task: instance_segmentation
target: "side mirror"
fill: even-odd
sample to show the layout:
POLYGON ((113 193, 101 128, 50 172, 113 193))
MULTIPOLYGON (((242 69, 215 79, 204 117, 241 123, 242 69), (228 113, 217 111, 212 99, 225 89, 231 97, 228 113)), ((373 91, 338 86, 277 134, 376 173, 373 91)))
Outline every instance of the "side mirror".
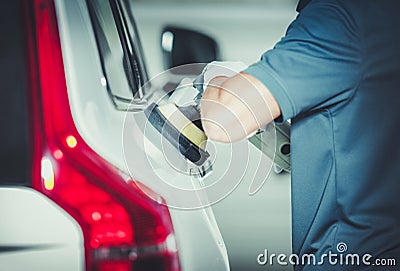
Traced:
POLYGON ((165 68, 169 69, 176 66, 193 63, 207 63, 218 59, 218 46, 216 41, 212 38, 202 33, 192 30, 171 26, 167 26, 162 30, 161 41, 161 46, 163 54, 164 64, 165 68))

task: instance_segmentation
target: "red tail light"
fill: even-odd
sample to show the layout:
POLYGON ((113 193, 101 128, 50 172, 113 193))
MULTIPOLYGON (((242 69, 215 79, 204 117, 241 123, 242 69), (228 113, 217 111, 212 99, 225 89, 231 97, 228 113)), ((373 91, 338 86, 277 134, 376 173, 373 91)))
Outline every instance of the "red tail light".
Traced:
POLYGON ((30 8, 32 25, 27 27, 33 31, 28 31, 29 49, 32 89, 32 113, 34 152, 33 187, 45 194, 70 214, 81 226, 84 236, 84 245, 87 270, 116 271, 139 270, 180 270, 170 215, 167 207, 150 199, 136 186, 135 182, 127 180, 125 175, 94 152, 85 142, 79 134, 74 124, 69 105, 61 48, 54 4, 52 0, 34 0, 30 8))

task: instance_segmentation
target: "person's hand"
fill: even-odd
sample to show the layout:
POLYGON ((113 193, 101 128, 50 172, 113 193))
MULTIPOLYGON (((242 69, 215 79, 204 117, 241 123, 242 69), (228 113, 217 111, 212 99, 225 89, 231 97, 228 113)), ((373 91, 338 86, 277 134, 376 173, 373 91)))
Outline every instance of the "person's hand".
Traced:
POLYGON ((201 115, 203 128, 207 136, 212 140, 222 142, 234 142, 244 139, 255 131, 271 122, 281 114, 280 109, 275 99, 265 85, 253 76, 242 72, 232 77, 217 76, 210 81, 201 99, 201 115))

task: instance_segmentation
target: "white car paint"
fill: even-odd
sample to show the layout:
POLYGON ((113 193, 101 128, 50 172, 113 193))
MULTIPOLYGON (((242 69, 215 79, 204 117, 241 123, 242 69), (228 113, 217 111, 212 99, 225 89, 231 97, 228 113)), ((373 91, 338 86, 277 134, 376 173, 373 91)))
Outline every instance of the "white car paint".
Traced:
POLYGON ((0 227, 0 270, 17 271, 28 270, 32 271, 53 270, 63 271, 80 270, 84 270, 84 258, 83 237, 79 226, 73 218, 48 198, 42 194, 30 188, 18 187, 2 187, 0 190, 0 214, 1 218, 0 227))
MULTIPOLYGON (((62 48, 70 105, 74 121, 80 134, 89 146, 96 152, 111 163, 127 173, 123 152, 123 132, 125 116, 125 112, 116 110, 113 105, 106 90, 95 39, 85 1, 71 0, 67 1, 61 0, 55 0, 58 18, 62 48)), ((182 270, 229 270, 227 252, 217 226, 212 219, 212 209, 184 210, 170 208, 171 215, 176 236, 182 270)), ((140 166, 137 171, 131 173, 135 179, 149 186, 163 197, 162 191, 158 191, 151 177, 153 173, 140 166)), ((188 182, 187 175, 178 176, 170 169, 164 167, 165 174, 171 174, 176 180, 180 178, 182 182, 188 182)), ((138 152, 133 161, 127 161, 134 163, 145 160, 149 153, 138 152)), ((129 148, 141 143, 142 138, 132 138, 131 146, 124 146, 129 148)), ((133 128, 134 123, 127 122, 128 128, 133 128)))

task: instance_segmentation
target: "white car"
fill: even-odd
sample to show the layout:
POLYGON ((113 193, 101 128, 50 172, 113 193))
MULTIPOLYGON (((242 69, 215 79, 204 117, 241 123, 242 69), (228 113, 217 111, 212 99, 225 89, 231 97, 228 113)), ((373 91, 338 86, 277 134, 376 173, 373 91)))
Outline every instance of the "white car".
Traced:
MULTIPOLYGON (((147 79, 145 65, 131 11, 130 1, 114 0, 16 0, 0 2, 2 14, 0 26, 1 36, 7 40, 1 44, 0 73, 2 86, 0 115, 3 131, 1 135, 0 220, 0 270, 103 270, 123 271, 128 270, 174 271, 183 270, 229 270, 227 253, 210 207, 191 210, 171 208, 164 204, 164 197, 147 177, 150 172, 128 172, 126 164, 139 162, 152 154, 139 152, 127 162, 124 156, 123 137, 126 110, 133 96, 147 79), (150 187, 143 193, 143 186, 150 187)), ((132 145, 137 144, 138 138, 132 137, 132 145)), ((165 169, 165 174, 174 174, 165 169)))

